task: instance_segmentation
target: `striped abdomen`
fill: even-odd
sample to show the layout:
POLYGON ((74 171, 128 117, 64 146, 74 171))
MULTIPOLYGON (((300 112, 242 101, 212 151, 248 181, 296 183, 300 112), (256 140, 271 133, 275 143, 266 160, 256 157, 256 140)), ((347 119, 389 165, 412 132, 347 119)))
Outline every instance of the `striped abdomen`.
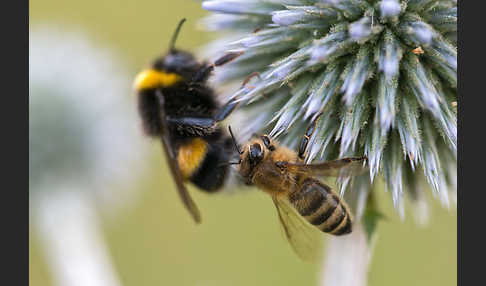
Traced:
POLYGON ((322 231, 328 233, 335 235, 342 235, 352 232, 352 223, 351 214, 345 204, 331 188, 324 184, 313 178, 306 178, 298 191, 289 196, 289 201, 304 218, 310 223, 322 231))

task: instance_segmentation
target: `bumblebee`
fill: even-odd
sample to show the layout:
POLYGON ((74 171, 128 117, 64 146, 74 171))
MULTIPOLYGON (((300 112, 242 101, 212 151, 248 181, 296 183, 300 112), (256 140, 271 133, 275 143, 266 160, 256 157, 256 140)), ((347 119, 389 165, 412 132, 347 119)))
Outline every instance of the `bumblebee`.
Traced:
POLYGON ((231 103, 221 107, 217 103, 214 91, 207 84, 207 80, 215 66, 220 66, 236 58, 241 53, 230 53, 226 54, 211 64, 204 62, 198 62, 192 54, 175 48, 175 42, 185 19, 181 19, 172 37, 168 53, 156 59, 148 69, 144 70, 137 75, 134 82, 134 88, 137 94, 139 115, 146 135, 160 139, 173 177, 176 183, 177 189, 183 203, 197 223, 201 222, 200 212, 186 189, 185 182, 189 181, 202 190, 211 193, 219 191, 224 184, 229 172, 228 160, 234 153, 231 143, 231 138, 223 132, 218 123, 226 118, 235 108, 237 104, 231 103))
POLYGON ((298 255, 305 260, 315 259, 315 247, 318 241, 313 234, 314 230, 335 235, 344 235, 352 232, 353 217, 347 205, 332 188, 318 180, 315 176, 350 176, 360 174, 366 169, 362 166, 367 157, 346 158, 312 164, 305 164, 304 159, 309 139, 315 130, 318 115, 307 130, 299 145, 299 150, 296 152, 278 144, 267 135, 254 137, 240 149, 230 128, 230 132, 240 158, 237 164, 238 172, 247 184, 256 186, 270 195, 277 209, 279 219, 287 239, 298 255))

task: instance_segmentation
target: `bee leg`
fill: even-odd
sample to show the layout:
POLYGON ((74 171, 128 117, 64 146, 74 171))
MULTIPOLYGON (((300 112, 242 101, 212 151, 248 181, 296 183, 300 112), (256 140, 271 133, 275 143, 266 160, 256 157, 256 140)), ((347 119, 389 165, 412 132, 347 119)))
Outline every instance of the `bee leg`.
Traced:
POLYGON ((214 63, 210 64, 204 64, 195 74, 191 81, 193 85, 194 84, 200 83, 206 81, 210 74, 214 69, 215 66, 220 66, 225 64, 231 61, 243 53, 241 52, 229 52, 215 61, 214 63))
POLYGON ((203 82, 205 82, 214 68, 214 65, 212 64, 206 64, 197 71, 191 80, 191 85, 196 84, 203 82))
MULTIPOLYGON (((235 110, 239 103, 236 99, 237 98, 234 98, 230 100, 222 107, 219 110, 216 114, 215 119, 218 122, 222 121, 225 119, 235 110)), ((250 80, 252 78, 256 76, 260 78, 260 73, 256 72, 253 72, 245 79, 242 85, 243 88, 250 80)))
POLYGON ((260 73, 258 72, 252 72, 251 74, 247 76, 243 82, 241 88, 242 86, 242 88, 246 86, 251 79, 256 76, 257 77, 260 79, 261 79, 260 73))
POLYGON ((239 103, 235 100, 231 100, 218 110, 213 118, 188 117, 183 117, 177 118, 173 117, 168 119, 169 123, 173 123, 177 125, 193 127, 193 128, 206 129, 210 128, 214 131, 214 126, 225 119, 235 110, 239 103))
POLYGON ((191 136, 207 136, 212 134, 215 130, 217 122, 214 119, 205 117, 174 117, 168 116, 167 121, 171 127, 175 129, 179 132, 191 136))
POLYGON ((315 132, 316 128, 317 121, 322 114, 323 113, 319 113, 314 119, 311 123, 309 127, 307 129, 299 145, 298 153, 298 157, 301 159, 305 159, 305 155, 310 139, 314 132, 315 132))
POLYGON ((275 151, 275 146, 271 144, 270 137, 269 139, 268 135, 263 135, 259 138, 261 138, 266 148, 271 151, 275 151))
POLYGON ((167 120, 170 125, 175 127, 178 130, 187 134, 191 134, 200 136, 204 136, 209 135, 214 132, 215 126, 221 121, 227 118, 236 108, 239 102, 230 101, 218 110, 214 118, 206 117, 168 117, 167 120))
POLYGON ((156 90, 156 96, 158 97, 161 108, 160 114, 161 118, 161 139, 162 145, 172 176, 175 181, 177 188, 178 193, 184 205, 194 219, 196 223, 201 223, 201 216, 199 210, 197 206, 191 197, 183 181, 183 177, 179 168, 178 162, 171 146, 171 135, 168 131, 169 125, 167 121, 166 122, 167 117, 164 111, 164 107, 165 101, 162 93, 160 90, 156 90))
POLYGON ((363 157, 351 157, 343 158, 335 160, 325 162, 325 164, 329 166, 329 168, 339 169, 350 165, 355 162, 362 162, 367 160, 367 157, 365 156, 361 156, 363 157))
POLYGON ((214 119, 217 122, 223 121, 225 119, 235 110, 239 103, 234 99, 233 99, 228 102, 216 112, 214 119))

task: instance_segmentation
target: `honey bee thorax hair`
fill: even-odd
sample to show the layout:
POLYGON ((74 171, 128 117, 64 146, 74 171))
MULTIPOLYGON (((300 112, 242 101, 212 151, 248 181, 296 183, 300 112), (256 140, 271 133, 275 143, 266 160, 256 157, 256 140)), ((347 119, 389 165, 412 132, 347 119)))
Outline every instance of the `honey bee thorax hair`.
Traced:
POLYGON ((280 160, 283 161, 294 162, 298 159, 294 152, 287 148, 279 146, 277 142, 270 140, 267 135, 251 139, 249 143, 245 144, 241 157, 241 162, 239 166, 239 173, 246 179, 248 184, 254 184, 271 194, 278 194, 287 192, 293 186, 296 179, 296 175, 289 173, 283 173, 281 169, 277 167, 276 162, 280 160))
POLYGON ((272 142, 273 146, 275 146, 275 150, 274 151, 270 153, 271 159, 276 162, 280 161, 293 162, 297 162, 301 161, 298 157, 296 152, 284 146, 279 146, 276 142, 272 142))

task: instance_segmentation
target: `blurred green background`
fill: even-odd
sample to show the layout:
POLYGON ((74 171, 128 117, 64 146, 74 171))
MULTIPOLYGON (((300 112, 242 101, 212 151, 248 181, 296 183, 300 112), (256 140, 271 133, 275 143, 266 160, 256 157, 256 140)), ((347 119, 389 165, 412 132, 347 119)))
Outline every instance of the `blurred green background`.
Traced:
MULTIPOLYGON (((319 266, 300 262, 281 235, 275 210, 269 197, 253 189, 246 189, 233 194, 211 196, 190 188, 203 214, 204 223, 196 228, 179 202, 158 145, 154 141, 152 153, 151 171, 146 173, 137 186, 142 194, 129 210, 119 214, 115 219, 105 219, 103 226, 111 254, 123 285, 315 285, 319 278, 319 266)), ((193 51, 216 36, 196 30, 195 23, 205 14, 198 1, 155 1, 95 0, 75 1, 47 0, 30 0, 30 27, 46 23, 61 26, 68 30, 84 30, 99 46, 111 48, 125 63, 133 75, 166 49, 171 34, 178 20, 183 17, 189 18, 178 41, 178 46, 193 51)), ((406 220, 402 223, 392 207, 391 196, 382 191, 378 195, 379 206, 387 216, 387 220, 380 223, 378 229, 378 238, 372 260, 369 285, 456 285, 457 275, 457 229, 455 209, 448 211, 442 208, 439 202, 430 198, 430 224, 426 227, 417 227, 412 218, 412 210, 407 207, 406 220)), ((35 228, 31 224, 29 241, 30 253, 29 279, 32 286, 51 285, 51 278, 35 228)), ((122 96, 133 96, 128 89, 122 96)))

